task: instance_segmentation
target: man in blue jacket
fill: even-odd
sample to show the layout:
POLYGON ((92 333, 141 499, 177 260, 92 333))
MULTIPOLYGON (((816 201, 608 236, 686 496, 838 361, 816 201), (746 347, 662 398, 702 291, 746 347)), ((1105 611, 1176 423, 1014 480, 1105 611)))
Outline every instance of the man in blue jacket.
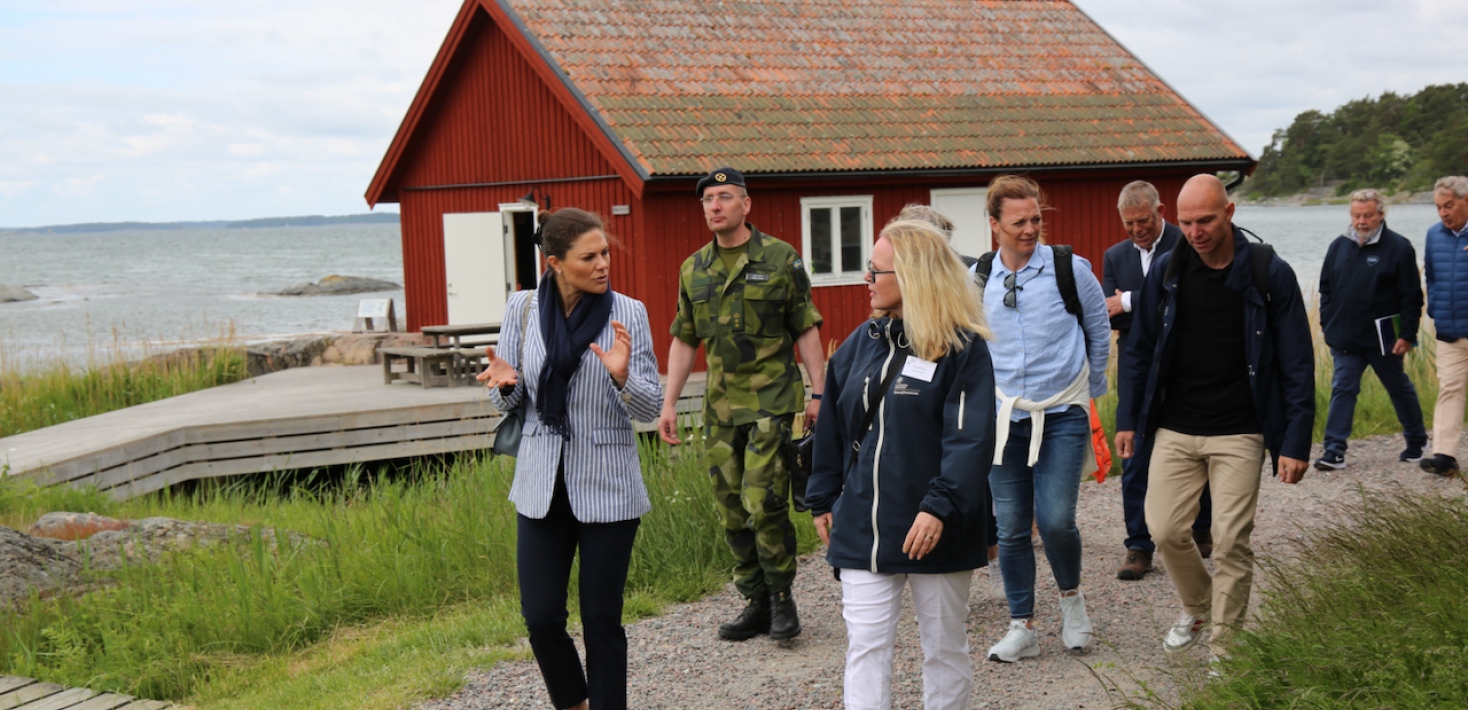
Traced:
POLYGON ((1343 469, 1361 377, 1368 365, 1374 370, 1390 397, 1404 432, 1406 447, 1399 456, 1400 461, 1420 461, 1427 438, 1421 407, 1414 385, 1403 369, 1405 355, 1415 346, 1423 301, 1414 248, 1408 239, 1386 227, 1383 199, 1374 189, 1352 192, 1349 208, 1352 227, 1330 244, 1319 276, 1320 323, 1335 364, 1332 389, 1324 437, 1324 451, 1314 467, 1327 471, 1343 469))
POLYGON ((1433 440, 1433 456, 1420 462, 1422 469, 1437 475, 1452 476, 1459 474, 1457 456, 1464 413, 1465 387, 1468 383, 1468 176, 1450 176, 1439 179, 1435 185, 1434 200, 1441 222, 1428 229, 1424 257, 1424 269, 1427 286, 1427 310, 1436 327, 1439 391, 1435 409, 1433 440))
POLYGON ((1313 348, 1301 294, 1293 269, 1264 245, 1253 245, 1231 224, 1234 208, 1221 181, 1210 174, 1191 177, 1178 197, 1178 220, 1186 240, 1154 264, 1135 304, 1126 373, 1120 378, 1116 444, 1122 458, 1152 449, 1145 518, 1185 610, 1164 637, 1164 650, 1177 651, 1196 643, 1212 615, 1210 650, 1215 656, 1226 652, 1224 644, 1243 619, 1251 593, 1253 553, 1250 544, 1265 452, 1271 453, 1279 479, 1286 483, 1298 483, 1307 469, 1314 413, 1313 348), (1209 484, 1213 498, 1214 575, 1205 567, 1190 533, 1203 485, 1209 484))
MULTIPOLYGON (((1171 251, 1182 236, 1182 230, 1164 220, 1164 208, 1155 185, 1139 180, 1124 186, 1118 200, 1118 209, 1129 238, 1112 246, 1104 253, 1102 285, 1112 329, 1117 331, 1118 373, 1125 372, 1125 347, 1130 334, 1134 298, 1156 258, 1171 251)), ((1127 534, 1124 544, 1127 551, 1125 561, 1116 573, 1119 580, 1138 580, 1153 569, 1154 544, 1145 522, 1144 505, 1147 487, 1147 454, 1123 460, 1122 487, 1123 511, 1127 534)), ((1194 538, 1204 559, 1211 555, 1211 500, 1206 487, 1200 499, 1200 511, 1193 527, 1194 538)))

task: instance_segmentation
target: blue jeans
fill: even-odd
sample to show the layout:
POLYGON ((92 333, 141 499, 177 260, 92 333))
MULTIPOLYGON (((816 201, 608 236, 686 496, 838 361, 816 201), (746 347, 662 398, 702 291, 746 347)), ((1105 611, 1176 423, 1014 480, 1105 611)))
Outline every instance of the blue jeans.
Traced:
POLYGON ((1087 447, 1092 446, 1089 413, 1085 407, 1073 406, 1062 412, 1047 415, 1039 457, 1034 468, 1027 466, 1032 420, 1026 419, 1011 423, 1008 440, 1004 444, 1002 463, 991 468, 990 480, 999 534, 999 559, 1012 619, 1027 619, 1033 616, 1036 563, 1030 538, 1032 521, 1036 522, 1058 587, 1063 591, 1078 588, 1080 582, 1082 547, 1075 516, 1082 467, 1087 447))
POLYGON ((1332 389, 1324 437, 1324 450, 1344 455, 1351 432, 1361 377, 1368 365, 1373 369, 1391 400, 1408 446, 1424 446, 1428 440, 1420 403, 1415 387, 1404 371, 1404 355, 1382 355, 1378 352, 1350 353, 1331 348, 1334 364, 1332 389))
MULTIPOLYGON (((1123 460, 1123 471, 1121 480, 1124 520, 1127 533, 1124 545, 1128 550, 1138 550, 1150 553, 1155 552, 1155 546, 1146 523, 1144 506, 1148 485, 1151 442, 1150 438, 1141 444, 1145 449, 1135 452, 1131 458, 1123 460)), ((1209 487, 1205 484, 1200 499, 1199 513, 1192 526, 1195 534, 1210 532, 1212 520, 1212 507, 1209 487)))

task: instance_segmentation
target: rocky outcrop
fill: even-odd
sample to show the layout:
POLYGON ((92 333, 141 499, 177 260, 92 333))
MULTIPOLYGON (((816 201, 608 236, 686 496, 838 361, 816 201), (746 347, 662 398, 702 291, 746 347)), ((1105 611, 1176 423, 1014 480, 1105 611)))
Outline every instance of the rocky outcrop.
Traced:
POLYGON ((29 598, 33 590, 45 595, 59 588, 78 583, 82 566, 77 558, 62 553, 58 542, 30 536, 7 527, 0 526, 0 609, 29 598))
POLYGON ((337 295, 396 290, 402 288, 399 284, 365 277, 330 275, 315 283, 301 283, 273 293, 273 295, 292 296, 337 295))
POLYGON ((315 366, 358 365, 378 364, 377 350, 383 347, 428 346, 432 340, 420 333, 358 333, 339 336, 310 364, 315 366))
POLYGON ((20 286, 6 285, 0 284, 0 303, 28 301, 39 299, 37 295, 20 286))
MULTIPOLYGON (((76 593, 87 591, 94 582, 87 572, 112 570, 132 562, 156 562, 163 554, 200 545, 247 544, 252 538, 252 528, 241 525, 226 525, 155 517, 134 521, 123 521, 90 514, 74 513, 49 513, 29 529, 36 534, 26 534, 0 525, 0 609, 25 601, 34 591, 44 597, 61 592, 76 593)), ((271 551, 278 543, 276 530, 264 528, 257 533, 271 551)), ((317 542, 297 533, 283 532, 292 546, 317 542)))
POLYGON ((246 347, 247 369, 251 377, 292 368, 309 366, 331 345, 332 339, 328 337, 312 337, 306 338, 259 343, 246 347))

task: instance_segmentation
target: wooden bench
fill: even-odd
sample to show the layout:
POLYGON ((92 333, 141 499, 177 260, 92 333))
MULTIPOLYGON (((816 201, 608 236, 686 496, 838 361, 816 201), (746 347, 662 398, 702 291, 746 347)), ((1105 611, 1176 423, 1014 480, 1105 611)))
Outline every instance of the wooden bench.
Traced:
POLYGON ((484 352, 480 349, 472 348, 401 347, 383 347, 378 350, 383 363, 384 383, 389 384, 399 381, 420 384, 424 388, 469 385, 476 383, 474 377, 483 367, 484 352))
POLYGON ((458 348, 479 347, 497 344, 502 324, 498 322, 486 322, 468 324, 423 326, 420 332, 432 338, 434 348, 458 348))

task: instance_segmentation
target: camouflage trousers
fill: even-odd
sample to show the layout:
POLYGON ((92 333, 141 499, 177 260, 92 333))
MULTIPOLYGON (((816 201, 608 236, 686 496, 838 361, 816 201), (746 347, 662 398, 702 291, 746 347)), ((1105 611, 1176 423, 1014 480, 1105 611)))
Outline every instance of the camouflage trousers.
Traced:
POLYGON ((796 534, 789 516, 789 445, 794 414, 761 419, 747 425, 729 426, 706 425, 705 430, 709 470, 714 490, 715 508, 723 524, 726 540, 736 560, 734 579, 736 587, 745 598, 751 599, 789 590, 796 572, 796 534))

